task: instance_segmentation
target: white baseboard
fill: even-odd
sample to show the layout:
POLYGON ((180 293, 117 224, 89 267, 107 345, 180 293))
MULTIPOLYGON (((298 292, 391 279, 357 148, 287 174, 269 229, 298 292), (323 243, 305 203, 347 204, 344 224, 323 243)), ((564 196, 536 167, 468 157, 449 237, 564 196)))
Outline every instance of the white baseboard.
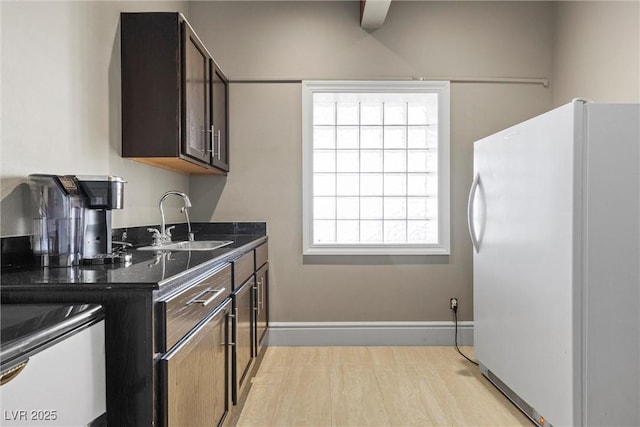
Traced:
MULTIPOLYGON (((426 321, 422 322, 269 322, 268 345, 273 346, 445 346, 454 345, 454 336, 455 330, 453 321, 426 321)), ((473 321, 468 321, 458 322, 458 345, 473 345, 473 321)))

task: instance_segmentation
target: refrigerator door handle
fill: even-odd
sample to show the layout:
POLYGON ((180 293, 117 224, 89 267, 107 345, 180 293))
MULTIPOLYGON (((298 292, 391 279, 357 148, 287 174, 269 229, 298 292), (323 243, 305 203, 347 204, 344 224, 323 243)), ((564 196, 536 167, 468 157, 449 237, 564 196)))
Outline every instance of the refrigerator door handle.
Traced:
POLYGON ((467 211, 469 232, 472 244, 475 251, 477 254, 479 251, 479 243, 477 237, 473 216, 474 201, 475 199, 477 188, 480 182, 480 177, 478 173, 476 173, 473 180, 470 191, 468 201, 467 211))

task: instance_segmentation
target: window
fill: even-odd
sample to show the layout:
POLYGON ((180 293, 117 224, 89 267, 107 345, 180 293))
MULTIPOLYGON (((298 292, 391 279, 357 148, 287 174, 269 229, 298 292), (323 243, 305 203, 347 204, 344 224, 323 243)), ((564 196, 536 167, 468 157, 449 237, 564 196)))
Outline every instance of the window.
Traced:
POLYGON ((404 82, 362 82, 306 81, 302 83, 303 123, 303 249, 305 255, 329 254, 334 255, 401 254, 449 254, 449 82, 408 81, 404 82))

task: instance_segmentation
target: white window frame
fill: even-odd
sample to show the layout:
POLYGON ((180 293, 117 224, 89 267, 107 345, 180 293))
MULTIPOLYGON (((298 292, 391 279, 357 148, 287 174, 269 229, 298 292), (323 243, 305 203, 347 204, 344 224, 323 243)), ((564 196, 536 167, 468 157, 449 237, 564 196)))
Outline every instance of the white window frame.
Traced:
POLYGON ((450 255, 450 81, 302 81, 302 88, 303 196, 303 255, 450 255), (313 244, 313 94, 320 92, 374 92, 378 93, 383 92, 438 93, 438 231, 439 241, 434 244, 382 244, 378 245, 342 244, 313 244))

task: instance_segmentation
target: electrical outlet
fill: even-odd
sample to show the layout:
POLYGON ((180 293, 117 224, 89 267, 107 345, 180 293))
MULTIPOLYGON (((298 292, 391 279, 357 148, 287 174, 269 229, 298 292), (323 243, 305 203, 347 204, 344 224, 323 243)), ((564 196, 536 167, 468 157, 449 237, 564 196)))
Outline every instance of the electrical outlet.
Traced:
POLYGON ((458 303, 458 299, 454 297, 452 298, 450 298, 450 309, 453 310, 457 308, 458 303))

